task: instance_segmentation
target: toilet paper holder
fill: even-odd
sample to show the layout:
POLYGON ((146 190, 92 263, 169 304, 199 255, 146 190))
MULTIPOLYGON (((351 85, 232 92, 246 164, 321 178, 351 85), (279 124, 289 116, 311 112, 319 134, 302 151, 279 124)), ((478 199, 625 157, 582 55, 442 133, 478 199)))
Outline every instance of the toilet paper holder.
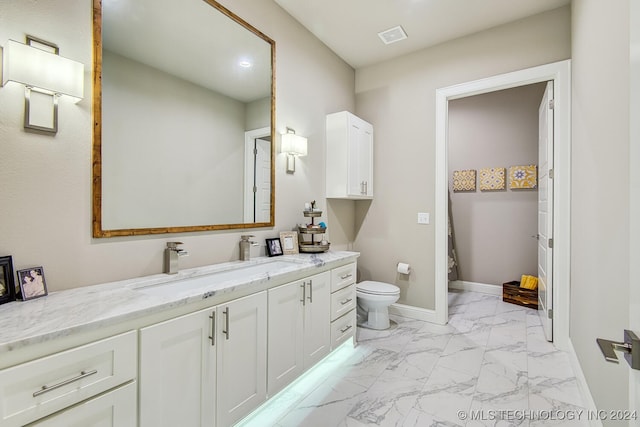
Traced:
POLYGON ((410 274, 411 270, 410 264, 406 263, 399 262, 397 265, 397 271, 398 273, 407 275, 410 274))

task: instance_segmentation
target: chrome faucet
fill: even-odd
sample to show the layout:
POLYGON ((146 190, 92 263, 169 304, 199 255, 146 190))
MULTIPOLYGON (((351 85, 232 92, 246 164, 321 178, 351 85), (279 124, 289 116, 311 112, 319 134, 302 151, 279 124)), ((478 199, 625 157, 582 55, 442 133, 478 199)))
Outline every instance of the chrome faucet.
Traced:
POLYGON ((182 245, 182 242, 167 242, 167 246, 164 252, 164 273, 169 274, 174 274, 178 273, 179 269, 179 257, 188 256, 188 252, 178 247, 178 245, 182 245))
POLYGON ((249 240, 251 238, 255 235, 242 235, 240 243, 240 260, 245 261, 250 260, 250 247, 259 245, 257 242, 249 240))

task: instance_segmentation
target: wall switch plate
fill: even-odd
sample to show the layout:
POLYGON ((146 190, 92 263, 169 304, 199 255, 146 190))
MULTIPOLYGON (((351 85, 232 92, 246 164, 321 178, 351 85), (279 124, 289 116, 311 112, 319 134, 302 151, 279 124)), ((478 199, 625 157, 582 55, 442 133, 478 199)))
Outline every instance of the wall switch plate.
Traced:
POLYGON ((429 224, 430 222, 430 214, 428 213, 418 213, 418 221, 417 219, 418 224, 429 224))

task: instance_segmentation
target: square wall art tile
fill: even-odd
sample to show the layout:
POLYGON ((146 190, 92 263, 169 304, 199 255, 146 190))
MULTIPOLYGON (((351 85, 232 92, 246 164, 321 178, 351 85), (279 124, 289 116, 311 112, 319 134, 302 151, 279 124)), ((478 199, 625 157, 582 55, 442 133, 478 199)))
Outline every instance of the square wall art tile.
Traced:
POLYGON ((476 191, 476 170, 459 170, 453 172, 453 192, 472 191, 476 191))
POLYGON ((480 169, 479 173, 480 189, 481 191, 504 190, 506 187, 506 168, 493 167, 495 168, 484 168, 480 169))
POLYGON ((510 166, 509 171, 510 189, 533 189, 537 188, 537 165, 523 165, 519 166, 510 166))

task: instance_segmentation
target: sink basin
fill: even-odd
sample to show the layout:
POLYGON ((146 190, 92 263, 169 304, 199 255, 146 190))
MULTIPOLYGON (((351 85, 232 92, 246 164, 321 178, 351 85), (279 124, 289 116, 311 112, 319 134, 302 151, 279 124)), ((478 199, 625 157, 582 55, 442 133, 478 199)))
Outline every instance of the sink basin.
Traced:
POLYGON ((301 265, 297 263, 285 261, 272 261, 263 263, 237 267, 229 269, 198 276, 158 283, 135 286, 132 289, 151 295, 160 296, 171 295, 175 295, 182 292, 198 290, 206 291, 220 289, 217 285, 231 281, 238 281, 242 282, 267 277, 281 272, 286 269, 290 272, 292 267, 301 265))

